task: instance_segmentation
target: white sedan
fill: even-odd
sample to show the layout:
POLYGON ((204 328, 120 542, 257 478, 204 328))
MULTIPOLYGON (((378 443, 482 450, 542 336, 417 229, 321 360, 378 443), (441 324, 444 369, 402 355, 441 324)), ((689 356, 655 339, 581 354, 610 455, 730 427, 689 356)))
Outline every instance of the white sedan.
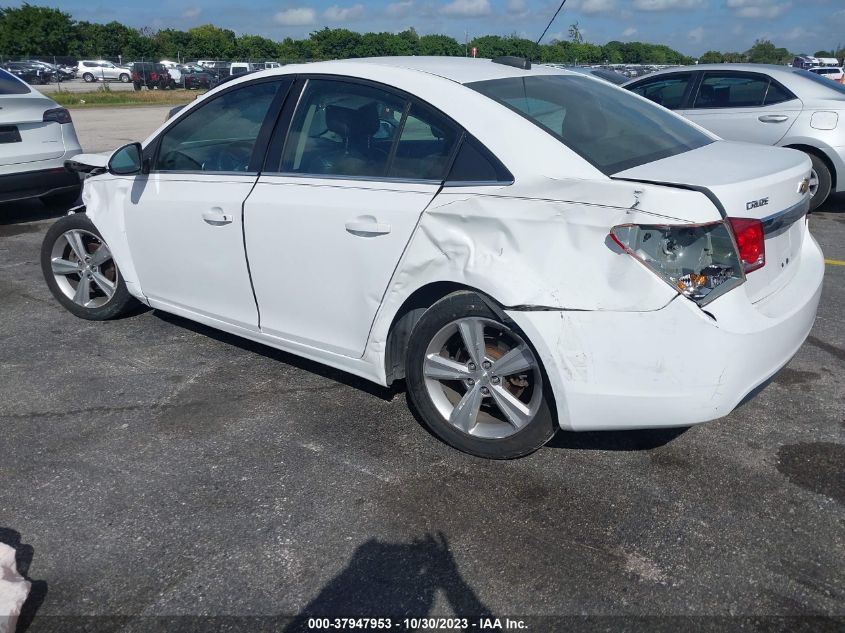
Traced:
POLYGON ((137 302, 330 365, 384 385, 405 378, 410 402, 436 435, 463 451, 491 458, 521 457, 546 443, 559 427, 573 431, 687 426, 724 416, 778 371, 802 345, 815 319, 824 267, 819 247, 807 229, 809 158, 794 150, 726 142, 645 99, 596 79, 550 67, 526 68, 519 61, 413 57, 323 62, 265 71, 227 83, 194 101, 144 142, 119 148, 111 157, 80 155, 70 167, 90 173, 82 192, 85 208, 58 221, 45 236, 41 267, 56 299, 81 318, 106 319, 122 314, 137 302))

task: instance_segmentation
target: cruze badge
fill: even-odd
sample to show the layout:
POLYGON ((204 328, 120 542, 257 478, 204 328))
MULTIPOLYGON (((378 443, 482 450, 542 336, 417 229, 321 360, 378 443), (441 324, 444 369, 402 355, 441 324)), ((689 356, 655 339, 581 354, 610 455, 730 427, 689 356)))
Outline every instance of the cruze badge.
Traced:
POLYGON ((757 200, 746 202, 746 209, 749 210, 760 207, 765 206, 769 204, 769 198, 765 197, 757 200))

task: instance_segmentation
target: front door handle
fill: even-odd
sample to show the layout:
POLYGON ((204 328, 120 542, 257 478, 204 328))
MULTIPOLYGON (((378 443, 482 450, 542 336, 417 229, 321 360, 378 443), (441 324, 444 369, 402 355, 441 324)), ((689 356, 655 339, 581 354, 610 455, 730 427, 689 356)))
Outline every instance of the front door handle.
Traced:
POLYGON ((786 121, 790 118, 785 115, 762 115, 758 117, 759 122, 770 123, 781 123, 786 121))
POLYGON ((390 233, 392 227, 388 224, 375 222, 376 221, 366 221, 359 220, 355 221, 350 221, 345 224, 346 230, 354 235, 366 236, 373 235, 381 235, 390 233))
POLYGON ((219 226, 232 223, 234 218, 232 214, 225 214, 219 207, 215 207, 205 212, 202 215, 203 220, 208 224, 215 226, 219 226))

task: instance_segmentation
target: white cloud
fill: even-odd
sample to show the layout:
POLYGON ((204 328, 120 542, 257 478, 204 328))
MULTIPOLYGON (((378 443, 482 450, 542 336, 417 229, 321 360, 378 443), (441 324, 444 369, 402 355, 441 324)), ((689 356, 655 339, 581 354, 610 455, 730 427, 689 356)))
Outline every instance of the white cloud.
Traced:
POLYGON ((489 15, 491 12, 491 8, 489 0, 453 0, 442 8, 442 13, 448 16, 461 17, 476 17, 489 15))
POLYGON ((508 0, 507 5, 507 11, 510 15, 518 17, 523 17, 527 16, 529 12, 528 7, 526 0, 508 0))
POLYGON ((637 28, 633 27, 627 27, 622 33, 623 37, 631 37, 637 33, 638 32, 637 28))
POLYGON ((333 22, 342 22, 353 21, 361 18, 365 12, 365 8, 363 4, 356 4, 349 7, 341 7, 337 5, 333 5, 329 7, 324 11, 323 16, 326 20, 333 22))
POLYGON ((389 18, 399 19, 407 17, 411 12, 414 6, 413 0, 405 0, 389 4, 385 8, 385 13, 389 18))
POLYGON ((202 12, 202 8, 194 6, 186 9, 182 14, 182 17, 186 19, 194 19, 198 17, 202 12))
POLYGON ((703 40, 704 36, 704 30, 702 27, 698 27, 688 32, 688 37, 690 41, 695 44, 699 43, 703 40))
POLYGON ((645 11, 664 11, 687 10, 695 9, 704 5, 704 0, 634 0, 633 5, 637 9, 645 11))
POLYGON ((784 2, 779 0, 727 0, 726 6, 734 11, 737 16, 742 18, 761 19, 772 19, 777 17, 784 13, 791 8, 793 2, 789 1, 784 2))
POLYGON ((302 7, 298 8, 293 8, 285 9, 276 13, 274 17, 275 22, 282 26, 307 26, 315 24, 316 20, 316 11, 311 8, 302 7))
POLYGON ((606 13, 612 11, 616 8, 616 0, 581 0, 577 7, 580 12, 588 15, 606 13))
POLYGON ((808 39, 812 36, 812 32, 808 31, 802 27, 797 26, 785 33, 781 34, 782 38, 788 41, 793 41, 806 38, 808 39))

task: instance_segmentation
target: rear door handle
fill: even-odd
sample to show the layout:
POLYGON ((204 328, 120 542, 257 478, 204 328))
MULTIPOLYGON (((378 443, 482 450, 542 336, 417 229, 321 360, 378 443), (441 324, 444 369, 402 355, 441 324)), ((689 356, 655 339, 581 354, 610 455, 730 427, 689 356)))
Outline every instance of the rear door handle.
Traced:
POLYGON ((387 224, 370 221, 359 221, 350 221, 345 224, 345 227, 348 232, 357 235, 381 235, 391 233, 391 226, 387 224))
POLYGON ((759 122, 770 123, 781 123, 786 121, 790 118, 785 115, 762 115, 758 117, 759 122))
POLYGON ((208 225, 219 226, 232 223, 234 218, 232 214, 225 214, 219 207, 215 207, 201 214, 203 219, 208 225))

